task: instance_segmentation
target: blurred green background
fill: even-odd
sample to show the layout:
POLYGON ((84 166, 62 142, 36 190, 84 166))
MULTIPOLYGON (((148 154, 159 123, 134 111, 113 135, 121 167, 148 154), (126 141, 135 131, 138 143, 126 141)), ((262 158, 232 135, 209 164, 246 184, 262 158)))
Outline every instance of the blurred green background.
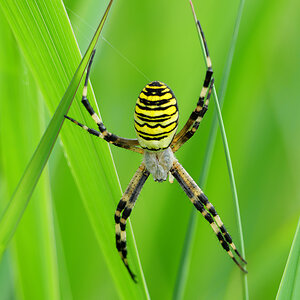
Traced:
MULTIPOLYGON (((245 3, 242 19, 223 109, 223 116, 231 154, 238 192, 248 266, 249 299, 275 299, 295 232, 300 210, 299 178, 300 172, 300 132, 298 83, 300 76, 300 2, 279 0, 267 1, 252 0, 245 3)), ((123 296, 107 267, 107 257, 102 255, 80 195, 77 181, 73 179, 63 144, 58 141, 13 239, 0 264, 0 299, 118 299, 123 296), (58 282, 45 286, 50 270, 58 282), (48 234, 52 237, 52 252, 48 253, 49 241, 44 237, 48 234), (36 247, 35 240, 42 241, 40 248, 36 247), (59 263, 51 266, 51 257, 59 263)), ((177 96, 180 115, 180 128, 186 120, 197 102, 205 73, 205 66, 188 1, 127 1, 115 0, 98 44, 91 80, 104 123, 109 130, 120 136, 134 138, 133 116, 134 106, 139 92, 149 81, 160 80, 169 85, 177 96)), ((1 213, 10 198, 54 111, 53 107, 45 104, 45 97, 18 44, 0 8, 0 86, 1 90, 0 107, 0 179, 1 213)), ((151 299, 171 299, 173 293, 189 219, 193 207, 177 183, 157 184, 150 177, 144 187, 131 216, 132 225, 151 299)), ((184 299, 243 299, 242 275, 220 246, 211 228, 199 213, 184 299)), ((215 73, 215 83, 218 90, 229 49, 238 8, 239 1, 204 1, 194 0, 194 4, 205 33, 215 73)), ((225 156, 219 131, 205 192, 217 210, 237 245, 239 240, 225 156)), ((92 0, 67 0, 64 4, 82 53, 85 52, 108 2, 92 0)), ((196 135, 176 155, 180 162, 196 181, 199 177, 214 110, 213 100, 207 114, 196 135)), ((143 158, 137 154, 111 147, 112 153, 123 191, 143 158)), ((66 134, 71 130, 77 133, 78 143, 86 133, 66 122, 61 130, 66 134)), ((114 236, 111 235, 111 257, 119 256, 114 247, 114 236)), ((106 195, 95 195, 100 205, 106 195)), ((111 226, 108 230, 115 230, 112 210, 111 226)), ((134 248, 130 237, 128 248, 134 248)), ((72 105, 69 115, 76 113, 72 105)), ((75 101, 80 101, 81 90, 75 101)), ((114 199, 113 208, 120 199, 114 199)), ((133 270, 139 267, 133 263, 133 270)), ((125 271, 119 276, 127 276, 125 271)))

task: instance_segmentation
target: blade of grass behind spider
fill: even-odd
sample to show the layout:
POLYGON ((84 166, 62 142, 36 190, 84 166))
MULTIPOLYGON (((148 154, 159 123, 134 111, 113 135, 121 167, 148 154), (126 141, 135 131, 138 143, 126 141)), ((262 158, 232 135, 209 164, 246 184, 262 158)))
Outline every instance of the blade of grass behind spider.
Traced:
MULTIPOLYGON (((95 139, 72 124, 67 124, 66 130, 60 133, 67 158, 96 237, 116 286, 117 291, 121 297, 134 299, 149 298, 144 282, 143 286, 134 284, 123 265, 118 254, 115 250, 114 240, 113 214, 117 200, 121 197, 118 179, 107 143, 95 139)), ((1 5, 24 55, 25 59, 41 90, 51 114, 57 106, 57 99, 61 99, 80 61, 80 52, 77 45, 64 8, 60 0, 46 2, 20 2, 2 1, 1 5)), ((91 118, 80 104, 81 96, 79 92, 70 111, 72 117, 92 126, 91 118)), ((141 276, 142 271, 138 264, 137 250, 133 251, 129 248, 129 254, 133 268, 139 270, 141 276)), ((88 97, 95 106, 95 97, 89 89, 88 97)), ((130 243, 134 237, 129 231, 128 237, 130 243)), ((60 118, 67 112, 61 110, 60 118)), ((83 64, 87 64, 88 59, 87 55, 83 64)), ((93 46, 87 51, 90 55, 93 46)))
MULTIPOLYGON (((3 183, 3 190, 4 194, 1 198, 1 207, 7 204, 9 197, 13 192, 19 178, 22 174, 31 155, 35 144, 39 140, 45 125, 44 104, 41 100, 33 80, 28 71, 9 27, 0 9, 0 44, 5 45, 6 51, 0 52, 0 88, 4 101, 0 101, 1 116, 0 121, 1 133, 7 133, 9 127, 9 134, 0 134, 1 170, 4 174, 3 183), (26 103, 23 99, 31 99, 30 103, 26 103), (26 126, 24 126, 24 118, 26 118, 26 126), (5 99, 14 99, 9 102, 5 99)), ((31 204, 28 208, 12 242, 9 253, 14 273, 14 292, 16 297, 27 299, 59 299, 59 279, 57 267, 56 246, 53 228, 52 207, 49 185, 48 169, 47 167, 34 194, 31 204)), ((9 299, 7 294, 3 299, 9 299)))
POLYGON ((276 300, 281 300, 288 299, 295 300, 300 298, 300 217, 299 219, 297 227, 294 238, 289 255, 285 268, 280 284, 276 298, 276 300))
MULTIPOLYGON (((242 14, 245 0, 241 0, 239 6, 230 48, 223 74, 222 79, 220 93, 221 97, 219 102, 214 84, 213 89, 213 94, 217 110, 214 114, 208 142, 200 175, 198 182, 201 187, 205 186, 210 167, 217 134, 217 121, 219 124, 227 163, 231 186, 234 202, 236 210, 237 222, 239 230, 242 257, 245 257, 244 243, 242 229, 237 193, 231 160, 224 126, 222 118, 220 105, 223 105, 229 76, 234 53, 242 14)), ((195 234, 197 223, 197 213, 193 210, 192 210, 189 222, 181 259, 177 278, 174 291, 174 299, 182 299, 185 291, 190 263, 191 253, 193 247, 195 234)), ((247 276, 244 276, 244 299, 249 300, 247 276)), ((205 50, 202 38, 200 32, 197 30, 205 62, 207 65, 205 50)), ((193 12, 194 10, 192 1, 190 1, 193 12)))
MULTIPOLYGON (((107 11, 99 26, 95 35, 87 51, 73 77, 52 119, 26 169, 10 201, 1 218, 0 225, 1 230, 0 235, 0 255, 1 257, 20 220, 39 178, 51 152, 61 127, 64 120, 64 116, 67 112, 78 88, 89 59, 99 36, 108 12, 107 11)), ((4 11, 8 11, 10 5, 4 6, 4 11)))

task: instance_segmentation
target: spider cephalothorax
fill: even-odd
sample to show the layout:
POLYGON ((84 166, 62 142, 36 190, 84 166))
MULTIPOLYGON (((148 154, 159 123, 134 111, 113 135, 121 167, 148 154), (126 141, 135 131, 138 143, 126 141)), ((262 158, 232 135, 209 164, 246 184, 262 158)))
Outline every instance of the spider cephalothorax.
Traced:
POLYGON ((206 75, 196 107, 180 132, 175 135, 178 124, 178 111, 176 98, 170 88, 162 82, 154 81, 146 85, 139 95, 135 108, 134 117, 137 139, 126 139, 109 132, 90 104, 87 98, 87 87, 89 74, 95 51, 92 55, 88 67, 82 99, 83 104, 98 126, 99 131, 89 128, 67 116, 67 118, 90 133, 105 140, 113 145, 143 154, 144 158, 141 164, 131 180, 118 205, 115 213, 116 233, 116 246, 122 260, 134 281, 135 276, 129 267, 127 259, 126 226, 126 222, 135 204, 137 198, 145 182, 151 173, 155 181, 161 182, 167 179, 168 174, 176 179, 195 207, 210 224, 222 246, 242 271, 247 272, 233 254, 233 250, 242 262, 247 262, 242 258, 214 207, 199 187, 174 156, 175 152, 194 135, 207 110, 212 88, 214 83, 212 67, 203 32, 199 22, 194 14, 197 28, 201 35, 205 46, 207 65, 206 75))
POLYGON ((149 151, 145 151, 144 156, 144 161, 146 168, 152 175, 154 180, 158 182, 161 182, 166 180, 169 172, 171 169, 175 160, 175 157, 170 147, 168 147, 168 148, 162 151, 157 152, 149 151))

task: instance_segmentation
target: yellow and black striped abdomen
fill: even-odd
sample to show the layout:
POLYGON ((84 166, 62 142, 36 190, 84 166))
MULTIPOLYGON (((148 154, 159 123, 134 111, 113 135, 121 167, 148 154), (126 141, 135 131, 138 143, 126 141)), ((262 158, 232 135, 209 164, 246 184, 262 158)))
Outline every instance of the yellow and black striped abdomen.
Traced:
POLYGON ((164 150, 164 149, 168 148, 173 139, 174 136, 177 129, 178 121, 178 112, 177 101, 171 89, 162 82, 154 81, 145 86, 141 92, 136 103, 134 116, 135 124, 135 128, 140 146, 146 149, 154 151, 164 150))

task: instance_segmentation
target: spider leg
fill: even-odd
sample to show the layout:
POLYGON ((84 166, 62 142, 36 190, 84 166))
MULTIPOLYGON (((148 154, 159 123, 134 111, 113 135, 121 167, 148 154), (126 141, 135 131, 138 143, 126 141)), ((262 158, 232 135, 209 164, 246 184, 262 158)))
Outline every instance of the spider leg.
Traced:
MULTIPOLYGON (((90 128, 83 124, 70 117, 65 115, 65 118, 69 120, 79 126, 85 130, 89 133, 98 137, 103 138, 103 137, 102 133, 92 128, 90 128)), ((143 149, 140 148, 133 145, 129 145, 128 143, 122 143, 122 141, 117 141, 113 143, 113 145, 126 149, 142 154, 143 154, 143 149)))
POLYGON ((127 255, 126 230, 126 222, 131 213, 134 206, 137 198, 142 188, 150 173, 147 170, 144 163, 142 163, 134 175, 130 182, 119 203, 116 210, 115 215, 116 244, 117 249, 120 255, 122 260, 126 267, 132 279, 136 282, 135 276, 131 270, 128 264, 127 255))
POLYGON ((232 239, 212 204, 208 200, 202 191, 191 177, 181 165, 178 161, 175 161, 171 170, 170 171, 175 178, 179 183, 182 188, 198 211, 199 211, 210 224, 218 239, 222 246, 233 260, 243 272, 248 273, 243 267, 236 259, 233 254, 230 248, 230 246, 242 261, 243 263, 247 263, 242 257, 238 251, 232 240, 232 239))
MULTIPOLYGON (((199 32, 202 38, 205 50, 207 67, 206 73, 203 85, 201 91, 200 96, 195 109, 190 116, 188 120, 184 126, 179 133, 175 136, 171 147, 177 143, 183 136, 185 136, 190 129, 195 123, 195 122, 199 124, 207 110, 208 102, 206 101, 204 105, 204 100, 210 85, 212 78, 213 73, 212 64, 209 54, 205 36, 199 21, 196 16, 192 3, 191 4, 193 13, 197 29, 199 32)), ((184 143, 176 146, 177 150, 184 143)), ((196 132, 198 127, 194 127, 196 132)), ((214 84, 211 84, 211 88, 212 86, 214 84)), ((186 141, 190 138, 189 137, 186 141)))
POLYGON ((195 121, 191 129, 190 129, 182 136, 177 141, 172 143, 171 147, 173 152, 175 152, 179 150, 181 146, 185 143, 194 135, 198 128, 207 110, 208 105, 209 103, 213 85, 214 83, 214 78, 212 78, 211 81, 208 93, 204 103, 204 99, 202 99, 200 105, 202 109, 201 108, 200 113, 199 115, 195 121))
MULTIPOLYGON (((131 150, 142 154, 144 152, 142 148, 138 148, 139 144, 137 140, 138 139, 128 139, 120 137, 110 132, 109 133, 101 120, 92 107, 87 98, 87 92, 89 76, 91 67, 95 53, 95 50, 93 50, 92 54, 87 70, 84 87, 83 90, 82 99, 82 103, 93 119, 97 125, 101 134, 99 137, 116 146, 131 150)), ((70 120, 74 123, 80 126, 80 123, 71 118, 65 116, 66 118, 70 120)), ((83 126, 80 127, 84 128, 83 126)), ((88 130, 91 133, 90 131, 88 130)))

